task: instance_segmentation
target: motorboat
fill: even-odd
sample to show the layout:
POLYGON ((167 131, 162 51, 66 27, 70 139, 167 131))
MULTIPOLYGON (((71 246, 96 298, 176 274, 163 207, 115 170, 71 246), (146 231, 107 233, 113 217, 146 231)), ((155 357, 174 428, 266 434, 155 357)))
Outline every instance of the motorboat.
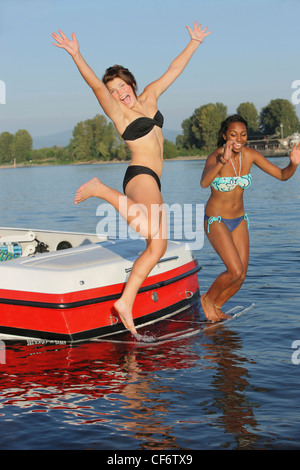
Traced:
MULTIPOLYGON (((0 231, 0 339, 40 341, 62 343, 74 343, 99 338, 107 338, 127 331, 123 325, 114 307, 114 303, 121 295, 135 260, 145 248, 145 240, 141 238, 114 239, 104 235, 2 227, 0 231)), ((167 250, 139 289, 133 308, 133 318, 137 329, 180 313, 192 306, 199 298, 198 272, 201 267, 186 242, 180 241, 168 241, 167 250)))

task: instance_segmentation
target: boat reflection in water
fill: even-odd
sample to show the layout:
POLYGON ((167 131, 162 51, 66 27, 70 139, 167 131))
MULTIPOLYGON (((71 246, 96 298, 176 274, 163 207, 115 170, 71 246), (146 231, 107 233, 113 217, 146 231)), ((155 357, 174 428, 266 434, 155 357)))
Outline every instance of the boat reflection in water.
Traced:
POLYGON ((199 449, 199 435, 204 432, 208 439, 210 426, 218 427, 235 441, 238 448, 249 447, 258 439, 255 433, 256 423, 253 413, 254 404, 246 401, 244 393, 249 387, 247 361, 243 354, 239 336, 230 330, 229 323, 214 325, 204 321, 199 303, 173 318, 144 328, 142 334, 155 337, 155 343, 139 343, 128 333, 122 333, 114 340, 99 339, 73 345, 64 344, 48 344, 6 343, 6 364, 2 365, 0 411, 3 421, 13 415, 17 423, 19 415, 26 419, 26 435, 30 436, 30 424, 36 426, 45 415, 51 423, 58 421, 60 429, 67 429, 71 436, 67 444, 55 442, 54 447, 59 448, 138 449, 199 449), (191 401, 198 403, 191 417, 190 406, 191 401), (78 445, 76 429, 81 431, 78 445))

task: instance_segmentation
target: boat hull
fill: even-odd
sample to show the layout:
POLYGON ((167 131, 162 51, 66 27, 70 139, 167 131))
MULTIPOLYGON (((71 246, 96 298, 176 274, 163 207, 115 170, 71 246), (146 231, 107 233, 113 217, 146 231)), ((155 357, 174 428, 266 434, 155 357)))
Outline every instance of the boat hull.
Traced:
MULTIPOLYGON (((42 254, 24 259, 16 259, 1 264, 0 269, 1 284, 0 295, 0 334, 2 338, 36 340, 72 343, 121 333, 126 331, 114 307, 114 303, 121 295, 131 270, 134 261, 144 247, 142 240, 115 242, 108 241, 70 249, 59 252, 42 254)), ((189 308, 199 297, 199 286, 197 274, 201 267, 184 244, 170 241, 166 255, 152 271, 140 288, 133 307, 133 318, 137 328, 156 322, 189 308)))
MULTIPOLYGON (((120 297, 124 286, 118 285, 112 287, 104 293, 102 289, 98 291, 87 293, 91 297, 82 299, 78 298, 74 301, 65 301, 64 296, 58 299, 55 295, 50 299, 45 300, 42 294, 30 293, 24 301, 24 294, 16 291, 5 292, 6 298, 1 297, 0 304, 1 320, 0 331, 3 335, 22 339, 27 338, 60 342, 76 342, 123 332, 125 329, 118 316, 113 306, 116 300, 120 297)), ((199 296, 199 288, 197 274, 200 266, 193 262, 169 274, 173 276, 168 279, 163 276, 155 276, 151 285, 143 285, 136 298, 133 310, 133 318, 137 328, 163 319, 189 308, 199 296)))

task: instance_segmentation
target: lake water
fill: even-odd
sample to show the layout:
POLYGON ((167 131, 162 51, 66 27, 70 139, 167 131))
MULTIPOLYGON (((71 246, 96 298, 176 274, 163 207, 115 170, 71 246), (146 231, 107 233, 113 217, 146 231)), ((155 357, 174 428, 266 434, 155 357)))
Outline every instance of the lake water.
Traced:
MULTIPOLYGON (((48 345, 6 344, 6 364, 0 364, 0 449, 79 449, 108 450, 113 454, 119 451, 173 451, 188 454, 196 450, 249 449, 296 449, 300 447, 300 352, 300 291, 299 286, 300 264, 300 170, 287 182, 279 182, 254 167, 252 173, 254 181, 250 189, 245 192, 245 205, 250 221, 250 236, 251 246, 249 270, 244 285, 233 301, 239 305, 256 304, 248 312, 214 328, 196 329, 202 314, 199 304, 181 318, 184 331, 189 326, 195 329, 192 335, 181 335, 172 341, 143 344, 131 342, 125 334, 121 342, 88 342, 77 345, 48 345)), ((94 232, 99 221, 95 213, 100 201, 92 199, 74 207, 73 198, 78 186, 95 175, 119 190, 127 164, 108 164, 6 169, 0 169, 1 207, 1 226, 94 232)), ((166 204, 205 204, 210 191, 200 188, 199 182, 204 161, 171 161, 164 164, 162 191, 166 204)), ((205 238, 204 247, 194 251, 203 269, 198 274, 201 293, 205 292, 223 266, 205 238)), ((153 331, 160 338, 177 325, 166 321, 156 325, 153 331)), ((283 168, 288 162, 288 158, 278 158, 273 161, 283 168)))

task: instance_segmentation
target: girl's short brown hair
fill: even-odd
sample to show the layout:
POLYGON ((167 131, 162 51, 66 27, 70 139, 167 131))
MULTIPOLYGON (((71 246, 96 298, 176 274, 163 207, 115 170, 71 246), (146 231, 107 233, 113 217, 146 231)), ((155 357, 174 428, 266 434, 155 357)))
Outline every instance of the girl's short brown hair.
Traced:
POLYGON ((136 97, 137 95, 137 84, 135 78, 131 72, 126 68, 120 65, 114 65, 114 66, 107 68, 105 73, 102 79, 103 83, 106 85, 107 83, 115 78, 119 78, 123 80, 129 85, 130 85, 136 97))

